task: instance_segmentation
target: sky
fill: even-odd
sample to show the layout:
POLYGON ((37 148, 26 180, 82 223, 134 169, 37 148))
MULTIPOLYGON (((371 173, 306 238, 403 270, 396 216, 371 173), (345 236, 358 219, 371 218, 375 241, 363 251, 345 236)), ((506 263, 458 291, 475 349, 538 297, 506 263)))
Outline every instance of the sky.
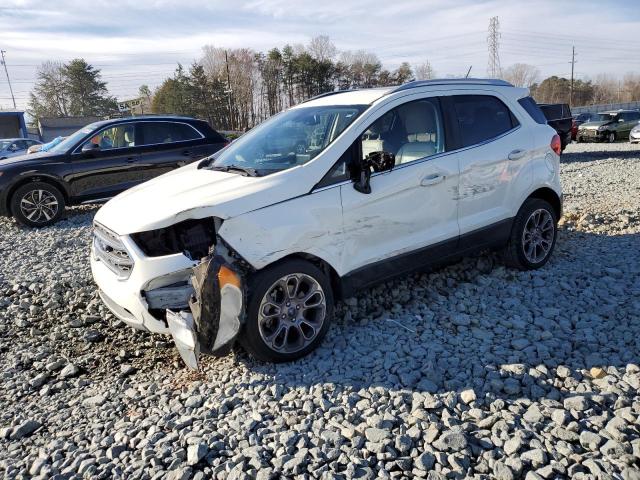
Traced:
MULTIPOLYGON (((173 72, 178 62, 188 65, 199 58, 204 44, 219 47, 249 47, 261 52, 288 44, 306 44, 316 35, 328 35, 339 50, 366 50, 377 54, 385 67, 391 69, 406 61, 414 65, 429 61, 439 76, 464 75, 471 65, 471 76, 486 77, 488 60, 487 34, 490 17, 498 16, 500 24, 500 60, 503 68, 518 62, 537 66, 543 78, 550 75, 569 76, 572 45, 576 48, 576 78, 590 79, 602 73, 620 77, 629 72, 640 73, 640 0, 615 1, 611 0, 454 0, 250 0, 246 1, 194 0, 83 0, 0 0, 0 49, 6 50, 6 60, 18 108, 25 108, 40 63, 50 60, 63 62, 80 56, 100 69, 111 93, 121 100, 134 98, 141 83, 154 88, 173 72)), ((0 108, 13 108, 4 71, 0 69, 0 108)))

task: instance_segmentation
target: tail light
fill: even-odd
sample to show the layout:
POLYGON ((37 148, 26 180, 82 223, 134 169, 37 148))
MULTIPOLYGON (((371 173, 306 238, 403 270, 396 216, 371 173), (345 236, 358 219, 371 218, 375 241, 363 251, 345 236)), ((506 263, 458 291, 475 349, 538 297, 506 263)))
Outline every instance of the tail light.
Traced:
POLYGON ((560 136, 556 134, 552 137, 550 145, 551 149, 558 155, 561 155, 562 150, 561 139, 560 141, 560 136))

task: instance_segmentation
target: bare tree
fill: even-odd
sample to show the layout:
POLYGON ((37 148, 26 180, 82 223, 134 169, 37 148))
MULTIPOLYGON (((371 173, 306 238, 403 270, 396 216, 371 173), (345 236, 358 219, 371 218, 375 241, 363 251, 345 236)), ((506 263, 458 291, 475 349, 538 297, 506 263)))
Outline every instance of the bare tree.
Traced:
POLYGON ((307 49, 310 55, 315 59, 319 61, 328 61, 333 60, 337 53, 337 49, 328 36, 324 35, 320 35, 311 39, 307 49))
POLYGON ((619 83, 616 78, 609 74, 598 74, 593 81, 594 87, 593 104, 614 103, 618 101, 619 83))
POLYGON ((415 74, 416 80, 427 80, 435 78, 436 74, 432 66, 428 60, 424 63, 420 64, 415 67, 415 74))
POLYGON ((623 101, 626 102, 640 100, 640 75, 636 73, 628 73, 624 75, 622 82, 622 89, 623 101))
POLYGON ((517 63, 504 70, 503 74, 503 78, 512 84, 517 87, 523 87, 530 88, 538 81, 540 74, 539 70, 534 66, 522 63, 517 63))

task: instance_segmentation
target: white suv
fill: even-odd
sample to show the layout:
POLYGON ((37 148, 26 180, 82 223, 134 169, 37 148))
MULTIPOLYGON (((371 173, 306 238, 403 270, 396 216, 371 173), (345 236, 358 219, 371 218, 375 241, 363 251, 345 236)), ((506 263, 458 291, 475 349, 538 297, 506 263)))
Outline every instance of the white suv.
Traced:
POLYGON ((156 178, 115 197, 97 212, 90 265, 104 301, 115 315, 131 326, 159 333, 171 333, 184 360, 195 368, 199 353, 219 354, 227 351, 236 338, 259 360, 286 361, 302 357, 317 347, 332 321, 334 302, 376 282, 483 249, 500 249, 507 264, 524 270, 543 267, 553 251, 562 198, 559 176, 560 140, 526 90, 501 81, 466 79, 411 82, 400 87, 334 92, 317 97, 272 117, 212 157, 156 178))

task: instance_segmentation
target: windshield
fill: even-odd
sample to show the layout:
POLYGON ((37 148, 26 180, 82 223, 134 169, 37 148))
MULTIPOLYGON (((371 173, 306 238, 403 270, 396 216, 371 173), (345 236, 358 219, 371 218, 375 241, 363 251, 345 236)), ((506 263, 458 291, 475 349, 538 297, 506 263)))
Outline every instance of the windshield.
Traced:
POLYGON ((48 152, 57 153, 65 153, 79 141, 94 130, 98 126, 95 124, 90 124, 78 130, 56 145, 52 147, 47 150, 48 152))
POLYGON ((7 140, 0 140, 0 150, 3 150, 7 148, 12 142, 13 141, 7 140))
POLYGON ((291 109, 269 119, 230 145, 216 156, 212 168, 236 167, 254 171, 259 175, 265 175, 307 163, 318 155, 350 125, 368 106, 363 105, 353 106, 323 106, 291 109))
POLYGON ((612 121, 616 119, 616 115, 615 114, 601 113, 599 114, 598 114, 595 120, 595 121, 602 122, 607 122, 612 121))

